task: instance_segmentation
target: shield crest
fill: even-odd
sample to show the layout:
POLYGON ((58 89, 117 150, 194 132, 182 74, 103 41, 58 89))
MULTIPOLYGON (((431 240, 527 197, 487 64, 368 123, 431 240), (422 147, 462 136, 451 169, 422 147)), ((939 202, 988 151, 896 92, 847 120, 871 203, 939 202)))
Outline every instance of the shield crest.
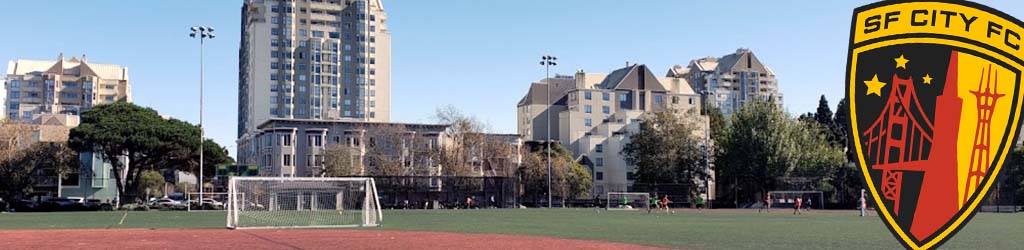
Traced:
POLYGON ((1001 168, 1019 133, 1021 117, 1021 73, 1024 68, 1021 49, 1024 27, 1019 20, 991 8, 967 1, 885 1, 857 8, 853 16, 847 76, 847 99, 850 103, 850 135, 866 185, 871 193, 879 215, 896 238, 906 247, 912 249, 934 249, 950 238, 973 216, 1000 174, 1001 168))

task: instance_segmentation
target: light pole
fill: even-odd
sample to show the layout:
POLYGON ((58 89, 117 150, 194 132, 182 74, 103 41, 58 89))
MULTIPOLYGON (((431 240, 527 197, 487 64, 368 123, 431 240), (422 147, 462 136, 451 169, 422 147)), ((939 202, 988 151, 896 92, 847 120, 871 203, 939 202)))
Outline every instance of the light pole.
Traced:
POLYGON ((710 136, 711 132, 711 121, 710 110, 706 102, 707 96, 711 93, 705 89, 702 93, 703 98, 702 99, 702 107, 705 111, 706 109, 705 116, 708 119, 706 123, 707 125, 705 132, 705 146, 704 151, 705 157, 705 165, 709 174, 705 176, 705 201, 709 210, 712 206, 712 200, 710 182, 710 177, 711 165, 710 161, 711 153, 711 140, 710 136))
POLYGON ((199 118, 200 138, 199 151, 200 156, 199 163, 199 176, 198 174, 197 179, 199 194, 199 204, 202 205, 203 193, 203 176, 204 154, 203 150, 204 136, 203 120, 204 88, 204 43, 205 39, 212 39, 215 37, 214 33, 214 28, 205 26, 193 26, 191 29, 190 37, 195 38, 198 36, 200 43, 200 94, 199 105, 200 103, 199 118))
POLYGON ((551 94, 550 67, 557 65, 557 57, 546 55, 542 57, 541 65, 545 67, 545 71, 546 75, 545 80, 547 83, 547 99, 548 107, 546 117, 546 135, 547 139, 545 143, 546 147, 547 175, 546 179, 547 184, 548 208, 552 208, 551 177, 551 144, 552 138, 550 134, 551 132, 551 115, 553 104, 551 101, 551 94))

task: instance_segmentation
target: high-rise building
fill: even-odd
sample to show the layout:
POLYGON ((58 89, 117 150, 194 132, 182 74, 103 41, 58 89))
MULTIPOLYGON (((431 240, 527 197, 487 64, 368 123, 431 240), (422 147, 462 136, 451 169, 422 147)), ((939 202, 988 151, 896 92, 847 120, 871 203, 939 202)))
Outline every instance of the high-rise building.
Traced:
POLYGON ((577 160, 592 172, 594 195, 602 197, 608 192, 621 192, 632 191, 636 166, 628 164, 621 152, 629 142, 629 135, 639 132, 641 119, 652 111, 673 110, 695 124, 695 136, 703 138, 707 120, 701 115, 699 97, 691 88, 686 79, 670 77, 658 78, 644 64, 633 64, 607 74, 578 72, 573 76, 558 76, 533 83, 527 93, 517 106, 519 132, 527 140, 536 141, 555 140, 570 151, 577 160), (547 136, 547 128, 550 124, 552 134, 547 136), (548 99, 549 86, 551 94, 548 99))
POLYGON ((239 55, 239 102, 238 135, 241 139, 245 133, 259 133, 256 127, 272 119, 339 120, 374 122, 388 122, 390 118, 391 69, 390 56, 390 35, 386 23, 387 18, 380 0, 245 0, 241 13, 241 41, 239 55))
POLYGON ((758 101, 774 103, 781 107, 784 100, 777 81, 775 73, 749 50, 740 48, 734 53, 719 58, 709 57, 692 60, 687 67, 677 65, 668 70, 668 77, 687 79, 691 84, 695 93, 700 94, 705 102, 719 108, 724 115, 728 116, 739 111, 742 106, 753 101, 758 101))
POLYGON ((4 104, 4 113, 8 119, 26 122, 32 122, 38 115, 49 114, 66 114, 77 115, 96 105, 111 103, 121 100, 131 102, 132 98, 127 68, 118 65, 90 63, 85 55, 80 58, 73 57, 67 60, 61 53, 55 61, 27 60, 21 59, 9 61, 5 83, 6 97, 4 104))

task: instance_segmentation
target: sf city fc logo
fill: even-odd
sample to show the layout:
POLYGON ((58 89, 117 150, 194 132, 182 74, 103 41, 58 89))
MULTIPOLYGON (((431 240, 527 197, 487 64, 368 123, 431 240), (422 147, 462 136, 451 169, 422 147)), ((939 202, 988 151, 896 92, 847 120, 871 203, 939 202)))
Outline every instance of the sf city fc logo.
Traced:
POLYGON ((967 1, 885 1, 856 9, 853 18, 847 76, 847 97, 850 102, 851 143, 858 156, 858 162, 879 214, 895 237, 906 247, 912 249, 932 249, 947 241, 970 220, 998 178, 1007 155, 1020 133, 1022 94, 1020 87, 1024 53, 1021 48, 1024 23, 994 9, 967 1))

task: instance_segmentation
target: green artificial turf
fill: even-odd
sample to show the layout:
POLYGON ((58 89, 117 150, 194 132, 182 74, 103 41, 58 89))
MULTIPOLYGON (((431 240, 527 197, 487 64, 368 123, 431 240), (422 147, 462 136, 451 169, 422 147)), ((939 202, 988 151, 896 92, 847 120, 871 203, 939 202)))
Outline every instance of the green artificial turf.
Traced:
MULTIPOLYGON (((691 211, 681 211, 674 214, 650 214, 632 211, 596 211, 592 209, 515 209, 507 210, 385 210, 382 229, 391 230, 436 231, 526 235, 619 242, 683 248, 728 249, 897 249, 901 247, 876 216, 859 217, 850 213, 811 213, 801 216, 791 215, 782 210, 769 214, 760 214, 753 210, 733 210, 698 213, 691 211)), ((225 212, 154 212, 130 212, 121 226, 117 224, 124 212, 17 213, 0 214, 0 229, 110 228, 225 228, 225 212)), ((983 213, 978 215, 954 238, 944 245, 943 249, 1017 249, 1024 244, 1024 238, 1017 235, 1024 231, 1024 214, 999 214, 983 213)))

